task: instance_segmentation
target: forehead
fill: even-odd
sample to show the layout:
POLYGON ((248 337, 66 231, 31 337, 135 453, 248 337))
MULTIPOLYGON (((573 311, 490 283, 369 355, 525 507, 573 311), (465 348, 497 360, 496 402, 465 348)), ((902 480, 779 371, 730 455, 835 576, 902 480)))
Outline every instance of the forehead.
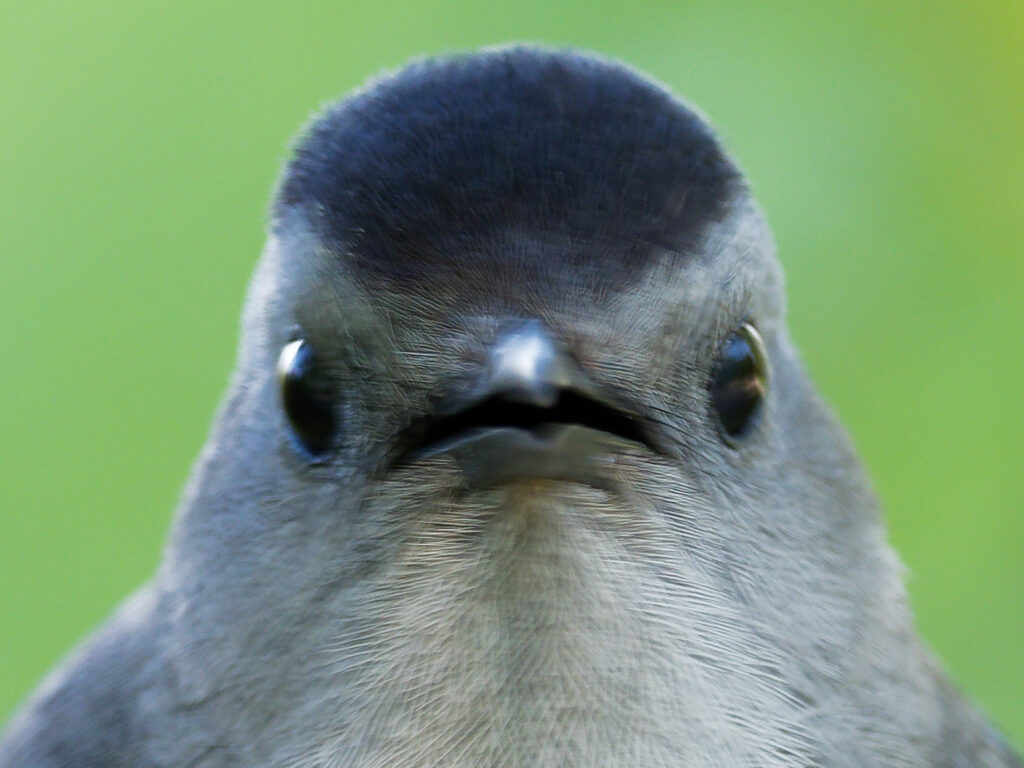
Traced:
POLYGON ((426 284, 441 271, 565 273, 567 267, 585 273, 596 270, 626 281, 653 252, 673 251, 684 259, 696 251, 709 224, 719 220, 729 200, 742 190, 740 177, 702 121, 667 92, 618 65, 572 53, 507 50, 415 64, 325 111, 307 130, 286 167, 275 204, 276 224, 301 216, 327 249, 335 253, 356 276, 405 284, 426 284))
POLYGON ((467 251, 461 267, 443 266, 436 273, 411 281, 352 270, 348 259, 326 248, 304 220, 284 222, 282 235, 270 239, 258 280, 270 293, 251 292, 251 304, 276 332, 293 331, 295 326, 316 337, 375 338, 381 331, 394 343, 411 333, 418 343, 452 343, 452 336, 484 339, 528 317, 540 320, 567 341, 584 337, 619 347, 646 347, 649 340, 676 327, 675 336, 700 334, 719 323, 734 325, 745 317, 755 317, 762 331, 770 331, 782 309, 781 278, 766 225, 756 206, 747 198, 742 204, 729 206, 723 220, 709 225, 699 252, 683 258, 678 252, 651 247, 642 266, 634 269, 627 285, 603 269, 595 269, 596 253, 586 252, 589 261, 575 269, 540 269, 538 265, 554 265, 578 244, 558 244, 511 233, 490 243, 489 250, 467 251), (507 264, 499 270, 489 266, 499 255, 507 264), (531 268, 514 268, 520 254, 531 268), (441 335, 424 334, 424 328, 442 329, 441 335))

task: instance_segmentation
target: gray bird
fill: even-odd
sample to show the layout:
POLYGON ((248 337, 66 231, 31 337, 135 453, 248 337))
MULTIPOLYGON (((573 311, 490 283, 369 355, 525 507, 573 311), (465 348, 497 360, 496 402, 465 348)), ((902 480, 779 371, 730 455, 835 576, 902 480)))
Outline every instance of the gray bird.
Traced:
POLYGON ((277 187, 267 245, 247 298, 237 370, 180 506, 157 575, 49 677, 12 722, 0 746, 1 767, 223 767, 622 766, 665 767, 1021 766, 1020 760, 949 683, 913 630, 898 561, 888 546, 868 482, 839 426, 813 391, 786 330, 781 275, 767 226, 739 172, 701 119, 669 93, 623 66, 579 53, 517 47, 411 64, 322 112, 301 137, 277 187))

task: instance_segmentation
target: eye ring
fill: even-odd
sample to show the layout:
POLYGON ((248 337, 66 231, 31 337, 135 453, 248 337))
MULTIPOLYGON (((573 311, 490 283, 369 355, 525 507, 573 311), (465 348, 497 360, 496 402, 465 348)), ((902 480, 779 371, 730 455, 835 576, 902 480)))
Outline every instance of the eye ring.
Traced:
POLYGON ((279 355, 276 366, 282 408, 289 425, 293 441, 309 461, 316 463, 326 460, 337 446, 339 435, 339 427, 331 384, 309 342, 304 339, 297 339, 284 346, 279 355))
POLYGON ((761 420, 769 386, 769 369, 764 342, 754 325, 749 322, 743 322, 738 329, 729 334, 722 346, 719 361, 710 389, 712 406, 720 426, 723 439, 731 446, 736 447, 753 433, 761 420))

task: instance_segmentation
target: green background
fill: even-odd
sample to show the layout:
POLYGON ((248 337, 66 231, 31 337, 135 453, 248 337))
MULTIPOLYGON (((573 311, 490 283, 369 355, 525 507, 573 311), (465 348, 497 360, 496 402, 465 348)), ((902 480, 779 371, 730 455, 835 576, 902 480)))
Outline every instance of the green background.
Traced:
POLYGON ((791 329, 819 386, 853 434, 887 510, 892 540, 904 558, 919 626, 961 684, 1019 744, 1024 744, 1024 483, 1021 443, 1024 409, 1024 2, 670 2, 525 0, 491 5, 464 2, 189 2, 3 2, 0 10, 0 720, 51 665, 155 568, 171 513, 231 368, 243 290, 261 246, 267 197, 291 136, 316 106, 416 54, 520 39, 588 47, 630 61, 701 106, 747 172, 776 232, 789 283, 791 329))

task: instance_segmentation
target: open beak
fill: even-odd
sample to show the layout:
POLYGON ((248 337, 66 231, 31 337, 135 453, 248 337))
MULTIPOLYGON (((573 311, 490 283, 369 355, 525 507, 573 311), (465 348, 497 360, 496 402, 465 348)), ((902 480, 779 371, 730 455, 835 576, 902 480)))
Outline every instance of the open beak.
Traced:
POLYGON ((531 319, 498 340, 490 351, 485 371, 479 382, 467 392, 448 397, 432 415, 418 424, 412 442, 411 458, 449 453, 457 460, 472 484, 487 485, 527 478, 554 478, 586 480, 594 469, 594 457, 626 442, 652 447, 639 416, 624 409, 602 393, 540 322, 531 319))

